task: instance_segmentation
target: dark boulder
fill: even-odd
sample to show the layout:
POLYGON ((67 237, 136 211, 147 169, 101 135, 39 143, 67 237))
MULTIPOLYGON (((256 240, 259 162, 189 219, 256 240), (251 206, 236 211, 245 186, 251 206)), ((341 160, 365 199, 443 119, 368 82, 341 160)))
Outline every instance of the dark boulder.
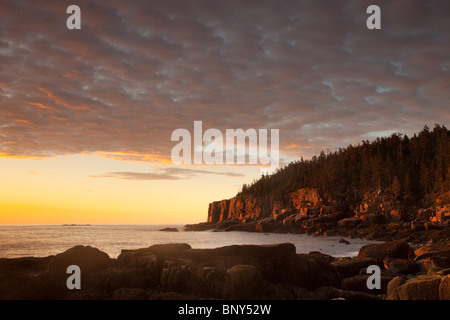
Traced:
POLYGON ((176 228, 171 227, 168 227, 160 229, 157 231, 168 232, 178 232, 178 229, 176 228))
POLYGON ((278 224, 276 223, 274 218, 267 218, 258 222, 255 228, 255 231, 260 232, 273 232, 278 229, 278 224))
POLYGON ((187 265, 183 265, 181 266, 173 266, 169 268, 164 268, 161 275, 160 281, 163 291, 172 291, 181 293, 186 294, 190 294, 195 291, 196 287, 195 274, 196 272, 194 268, 187 265))
POLYGON ((196 277, 196 284, 194 292, 196 294, 203 297, 224 298, 225 293, 226 279, 228 275, 225 269, 220 268, 206 267, 198 269, 195 275, 196 277))
POLYGON ((380 300, 380 298, 376 295, 371 294, 364 292, 353 291, 340 289, 335 287, 328 286, 326 287, 322 287, 315 290, 310 294, 313 300, 334 300, 338 299, 349 300, 380 300))
POLYGON ((262 299, 269 291, 269 284, 264 279, 258 269, 251 265, 236 265, 227 270, 227 275, 225 289, 225 296, 230 299, 246 300, 251 299, 262 299))
POLYGON ((149 298, 149 293, 146 291, 142 289, 136 288, 121 288, 116 290, 113 294, 111 299, 114 300, 148 300, 149 298))
POLYGON ((397 240, 393 241, 390 241, 379 244, 369 244, 362 247, 357 255, 357 259, 365 259, 369 258, 376 259, 381 263, 385 258, 414 259, 414 252, 412 248, 406 241, 402 240, 397 240))
POLYGON ((203 231, 207 230, 216 229, 216 223, 214 222, 203 222, 205 223, 191 224, 186 225, 183 227, 183 231, 203 231))
POLYGON ((419 268, 419 264, 411 260, 406 259, 390 258, 384 258, 383 261, 385 269, 386 269, 394 273, 399 273, 407 275, 408 274, 414 274, 420 271, 419 268))
POLYGON ((442 276, 438 276, 434 275, 430 276, 420 276, 419 277, 410 279, 406 281, 398 277, 393 279, 388 285, 388 294, 387 298, 390 300, 440 300, 440 287, 442 276))
POLYGON ((347 261, 336 261, 334 265, 335 265, 337 272, 341 274, 344 277, 349 277, 354 276, 359 274, 361 269, 366 268, 371 265, 377 265, 377 260, 372 258, 369 258, 365 259, 354 259, 347 261))
POLYGON ((112 261, 106 253, 99 250, 99 249, 88 246, 76 246, 69 249, 62 253, 56 255, 51 261, 49 267, 49 271, 53 273, 66 276, 66 272, 69 265, 77 265, 83 275, 89 274, 89 273, 102 270, 112 266, 112 261))
POLYGON ((363 274, 343 279, 342 282, 342 288, 343 290, 363 292, 373 294, 386 294, 388 285, 389 282, 397 276, 392 274, 381 273, 380 278, 380 289, 375 289, 377 288, 370 289, 367 283, 371 274, 363 274))
POLYGON ((120 266, 132 267, 141 268, 151 268, 159 266, 166 260, 170 260, 172 261, 181 255, 184 251, 192 249, 189 244, 181 243, 174 243, 172 244, 161 244, 153 245, 147 248, 143 248, 131 250, 122 250, 120 254, 117 259, 117 264, 120 266))
POLYGON ((54 256, 50 256, 48 257, 39 258, 33 257, 14 258, 12 259, 4 258, 0 258, 0 273, 12 272, 40 273, 47 270, 49 263, 54 256))
POLYGON ((440 300, 450 300, 450 275, 448 275, 441 279, 441 280, 439 288, 439 296, 440 300))
POLYGON ((161 272, 157 269, 153 270, 146 268, 113 267, 92 274, 87 276, 84 281, 82 279, 82 287, 99 292, 106 292, 107 294, 111 294, 116 290, 122 288, 130 288, 149 289, 159 285, 160 283, 161 272))
POLYGON ((45 273, 36 275, 20 272, 11 272, 4 275, 0 275, 0 300, 55 300, 60 299, 65 295, 67 290, 66 285, 66 278, 53 274, 45 273))

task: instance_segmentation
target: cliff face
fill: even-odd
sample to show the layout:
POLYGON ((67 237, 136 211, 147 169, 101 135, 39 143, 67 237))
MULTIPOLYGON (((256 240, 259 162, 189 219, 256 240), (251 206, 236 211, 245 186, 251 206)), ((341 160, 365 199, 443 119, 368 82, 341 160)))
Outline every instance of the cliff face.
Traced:
POLYGON ((282 200, 277 200, 271 195, 256 197, 248 195, 241 195, 225 200, 213 202, 209 206, 207 222, 185 226, 183 231, 200 231, 214 229, 224 231, 234 231, 312 234, 316 235, 335 236, 339 235, 351 238, 361 238, 381 241, 407 239, 412 243, 422 244, 427 243, 432 239, 435 243, 447 243, 450 238, 450 206, 445 194, 435 200, 435 206, 426 208, 406 207, 389 192, 384 192, 380 190, 365 194, 361 202, 352 207, 337 206, 333 200, 323 201, 316 189, 303 188, 286 195, 282 200))
POLYGON ((213 202, 209 204, 207 223, 208 221, 213 223, 235 219, 247 222, 271 217, 276 218, 276 216, 290 210, 305 211, 305 208, 315 208, 319 209, 324 204, 316 189, 302 188, 290 194, 282 201, 276 200, 270 195, 259 197, 247 196, 237 196, 230 199, 213 202))

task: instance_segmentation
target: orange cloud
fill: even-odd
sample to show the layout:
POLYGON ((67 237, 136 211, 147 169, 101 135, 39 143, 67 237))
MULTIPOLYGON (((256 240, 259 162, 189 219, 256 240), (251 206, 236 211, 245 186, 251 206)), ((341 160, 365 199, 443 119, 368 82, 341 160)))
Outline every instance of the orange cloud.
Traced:
POLYGON ((16 154, 0 153, 0 158, 4 158, 19 159, 44 159, 49 157, 36 156, 34 155, 22 155, 16 154))
POLYGON ((79 78, 80 76, 80 72, 76 70, 71 70, 67 72, 64 75, 64 77, 75 80, 79 78))
POLYGON ((14 119, 15 122, 22 124, 28 125, 32 125, 32 122, 28 120, 22 119, 14 119))
POLYGON ((38 90, 45 94, 47 97, 55 103, 59 105, 65 106, 66 107, 70 107, 70 106, 67 102, 60 98, 56 97, 53 93, 46 89, 39 87, 38 86, 38 90))
POLYGON ((41 109, 50 109, 52 108, 48 106, 41 103, 31 102, 27 102, 30 104, 36 106, 41 109))
POLYGON ((99 151, 94 153, 103 158, 111 159, 121 161, 127 161, 146 162, 166 164, 173 163, 169 156, 162 156, 150 154, 135 153, 119 152, 107 152, 99 151))

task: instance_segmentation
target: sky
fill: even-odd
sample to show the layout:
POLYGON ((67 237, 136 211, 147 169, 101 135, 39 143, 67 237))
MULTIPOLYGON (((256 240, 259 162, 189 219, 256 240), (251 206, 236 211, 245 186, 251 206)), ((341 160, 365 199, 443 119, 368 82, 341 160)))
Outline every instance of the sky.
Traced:
POLYGON ((48 1, 1 0, 0 6, 0 224, 118 223, 141 224, 182 224, 206 221, 209 202, 234 197, 243 184, 258 178, 263 170, 260 165, 175 164, 170 154, 176 143, 170 138, 174 130, 183 128, 194 134, 194 121, 202 121, 203 129, 214 128, 225 134, 227 129, 278 129, 280 166, 300 158, 308 159, 324 150, 334 151, 338 148, 398 132, 410 135, 436 123, 450 126, 450 2, 446 0, 345 0, 173 1, 48 1), (366 8, 373 3, 381 8, 381 29, 368 30, 366 8), (81 11, 81 29, 68 30, 66 7, 77 4, 81 11))

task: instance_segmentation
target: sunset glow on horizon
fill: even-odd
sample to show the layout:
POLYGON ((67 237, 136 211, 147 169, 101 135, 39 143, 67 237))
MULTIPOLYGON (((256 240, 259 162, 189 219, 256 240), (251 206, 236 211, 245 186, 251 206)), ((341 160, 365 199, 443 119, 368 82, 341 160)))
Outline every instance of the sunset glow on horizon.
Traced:
MULTIPOLYGON (((200 176, 177 180, 162 176, 160 180, 149 180, 130 177, 114 177, 102 176, 105 171, 133 170, 145 173, 150 171, 149 166, 142 163, 120 161, 90 156, 74 156, 46 159, 22 159, 0 158, 0 165, 2 169, 2 180, 8 182, 8 188, 2 188, 2 200, 0 204, 0 224, 163 224, 183 224, 204 221, 208 207, 208 199, 215 199, 234 195, 239 188, 239 183, 242 179, 215 174, 214 180, 200 176), (223 187, 228 184, 228 188, 223 187)), ((234 170, 245 172, 259 176, 259 169, 234 170)))
POLYGON ((410 135, 436 123, 450 127, 450 2, 442 0, 421 0, 381 1, 382 29, 369 31, 366 26, 368 0, 330 1, 239 1, 76 1, 81 10, 81 30, 68 30, 66 25, 68 1, 46 1, 4 0, 0 7, 0 225, 17 224, 186 224, 206 221, 209 202, 234 197, 244 183, 250 183, 261 176, 261 167, 257 165, 175 165, 170 156, 176 142, 171 141, 171 133, 180 127, 193 132, 194 121, 203 121, 203 130, 214 128, 221 132, 231 129, 279 129, 280 164, 317 155, 323 150, 333 152, 339 148, 399 132, 410 135))

